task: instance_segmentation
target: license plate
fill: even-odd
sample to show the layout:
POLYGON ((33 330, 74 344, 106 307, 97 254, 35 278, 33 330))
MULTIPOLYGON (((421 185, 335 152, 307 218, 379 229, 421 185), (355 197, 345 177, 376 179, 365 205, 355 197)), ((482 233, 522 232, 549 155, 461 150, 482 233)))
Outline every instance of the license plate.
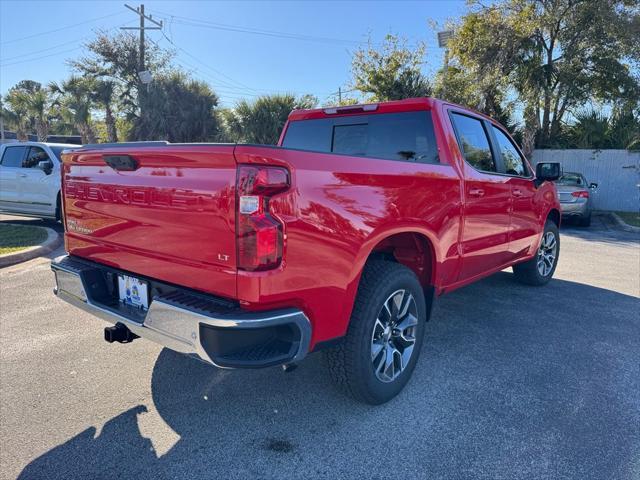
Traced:
POLYGON ((119 298, 122 303, 145 310, 148 310, 148 289, 146 283, 134 277, 123 275, 118 275, 119 298))

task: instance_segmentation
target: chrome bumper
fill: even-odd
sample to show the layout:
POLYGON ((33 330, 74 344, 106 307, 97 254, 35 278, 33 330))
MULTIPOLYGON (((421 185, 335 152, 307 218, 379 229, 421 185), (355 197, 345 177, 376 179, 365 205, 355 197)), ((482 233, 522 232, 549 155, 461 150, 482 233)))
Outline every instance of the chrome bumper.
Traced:
POLYGON ((129 315, 127 309, 116 301, 104 303, 104 293, 102 274, 113 269, 64 255, 53 260, 51 266, 56 278, 55 294, 61 299, 110 323, 124 325, 135 335, 148 339, 175 351, 195 355, 204 361, 223 368, 254 368, 299 362, 308 352, 311 334, 310 322, 304 313, 299 310, 291 309, 255 313, 238 310, 217 313, 212 308, 190 308, 190 305, 206 302, 202 295, 189 297, 189 292, 177 290, 170 295, 153 297, 146 313, 138 311, 138 318, 134 315, 129 315), (233 350, 235 339, 249 338, 258 343, 233 350), (275 350, 262 342, 261 338, 277 341, 281 349, 275 350), (276 338, 279 332, 284 334, 286 341, 276 338), (221 355, 220 350, 227 352, 221 355))

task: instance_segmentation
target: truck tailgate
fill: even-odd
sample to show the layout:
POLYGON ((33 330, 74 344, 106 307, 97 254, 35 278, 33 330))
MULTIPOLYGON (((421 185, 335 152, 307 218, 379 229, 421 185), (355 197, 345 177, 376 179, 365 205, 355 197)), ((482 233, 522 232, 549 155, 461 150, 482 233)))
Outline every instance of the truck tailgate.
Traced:
POLYGON ((233 145, 208 145, 128 146, 85 149, 63 155, 62 185, 66 228, 65 241, 67 250, 70 254, 112 266, 136 274, 231 298, 236 298, 235 192, 236 167, 233 145), (117 156, 128 159, 124 168, 112 159, 117 156))

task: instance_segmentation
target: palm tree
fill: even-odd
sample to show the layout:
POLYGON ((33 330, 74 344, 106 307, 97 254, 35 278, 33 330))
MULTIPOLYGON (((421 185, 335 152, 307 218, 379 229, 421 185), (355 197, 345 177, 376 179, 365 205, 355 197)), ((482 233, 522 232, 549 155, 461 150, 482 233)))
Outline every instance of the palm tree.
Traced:
POLYGON ((48 116, 49 114, 50 103, 49 92, 45 89, 39 89, 30 96, 27 103, 29 113, 34 119, 36 133, 39 141, 43 142, 46 141, 49 133, 50 125, 48 116))
POLYGON ((107 133, 107 140, 110 142, 118 142, 116 122, 112 107, 115 88, 115 81, 98 79, 93 84, 94 88, 92 94, 93 99, 105 109, 105 121, 107 133))
POLYGON ((74 125, 81 135, 83 143, 96 143, 96 136, 91 124, 91 109, 93 105, 93 96, 92 96, 94 80, 84 77, 72 76, 61 84, 51 83, 49 88, 57 97, 54 103, 60 110, 60 116, 66 121, 74 125))
POLYGON ((15 125, 19 139, 26 140, 29 132, 35 130, 39 141, 46 141, 49 131, 49 116, 51 103, 49 93, 40 83, 30 80, 23 80, 10 89, 6 97, 6 101, 9 106, 12 113, 13 123, 15 125))
POLYGON ((24 141, 28 140, 28 135, 30 128, 30 121, 28 113, 28 95, 17 89, 11 88, 6 96, 6 102, 9 107, 7 110, 8 116, 15 128, 18 141, 19 140, 24 141))
POLYGON ((297 98, 293 95, 286 94, 284 95, 270 95, 262 96, 250 103, 244 100, 239 101, 233 109, 225 110, 221 112, 226 128, 226 132, 230 140, 240 142, 263 144, 275 144, 290 112, 298 108, 311 108, 318 102, 315 98, 307 95, 297 98))
POLYGON ((569 134, 575 148, 589 148, 598 149, 609 148, 610 144, 607 133, 609 129, 609 118, 595 110, 579 112, 575 115, 576 121, 570 128, 569 134))

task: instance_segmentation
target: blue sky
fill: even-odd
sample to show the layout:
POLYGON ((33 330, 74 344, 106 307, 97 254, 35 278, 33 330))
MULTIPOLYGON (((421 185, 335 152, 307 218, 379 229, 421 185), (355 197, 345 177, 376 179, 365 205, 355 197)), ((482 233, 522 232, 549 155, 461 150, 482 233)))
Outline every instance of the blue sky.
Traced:
MULTIPOLYGON (((160 1, 144 1, 146 13, 165 21, 164 35, 158 31, 147 31, 148 38, 162 46, 176 48, 176 62, 195 77, 207 81, 217 92, 226 107, 241 98, 253 98, 261 93, 284 92, 315 94, 322 102, 339 87, 348 88, 351 54, 369 36, 377 43, 389 32, 405 36, 411 42, 424 41, 427 45, 425 72, 432 73, 442 62, 442 54, 429 21, 443 22, 461 16, 466 10, 464 1, 371 1, 349 2, 327 1, 268 2, 160 1)), ((124 7, 124 1, 0 1, 0 93, 6 93, 7 89, 22 79, 31 79, 44 83, 61 80, 72 72, 64 61, 82 54, 82 44, 92 38, 95 29, 109 29, 115 33, 120 26, 137 26, 137 16, 124 7)))

